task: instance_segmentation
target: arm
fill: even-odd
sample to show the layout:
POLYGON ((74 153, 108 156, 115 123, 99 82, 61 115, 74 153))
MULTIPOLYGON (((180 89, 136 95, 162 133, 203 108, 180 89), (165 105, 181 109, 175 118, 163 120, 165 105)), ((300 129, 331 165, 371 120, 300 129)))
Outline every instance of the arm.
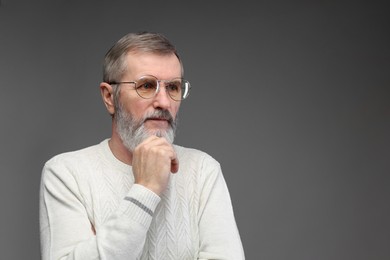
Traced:
POLYGON ((40 197, 40 225, 42 256, 42 260, 75 259, 87 260, 92 259, 134 259, 141 254, 148 229, 152 219, 150 213, 154 211, 160 200, 158 196, 140 185, 135 184, 124 199, 120 203, 117 209, 99 229, 97 234, 95 235, 88 217, 78 185, 69 168, 59 162, 54 161, 46 164, 43 170, 40 197))
POLYGON ((211 158, 206 159, 202 171, 203 185, 201 193, 200 209, 199 213, 200 247, 198 259, 223 259, 240 260, 245 258, 242 245, 234 216, 230 195, 219 164, 211 158))

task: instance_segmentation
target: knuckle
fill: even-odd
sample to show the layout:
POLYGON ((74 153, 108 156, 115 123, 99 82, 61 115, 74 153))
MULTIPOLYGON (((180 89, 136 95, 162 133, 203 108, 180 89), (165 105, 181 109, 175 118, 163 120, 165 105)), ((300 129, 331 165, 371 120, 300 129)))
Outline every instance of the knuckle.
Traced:
POLYGON ((159 156, 165 156, 166 154, 166 153, 163 149, 159 149, 157 152, 159 156))

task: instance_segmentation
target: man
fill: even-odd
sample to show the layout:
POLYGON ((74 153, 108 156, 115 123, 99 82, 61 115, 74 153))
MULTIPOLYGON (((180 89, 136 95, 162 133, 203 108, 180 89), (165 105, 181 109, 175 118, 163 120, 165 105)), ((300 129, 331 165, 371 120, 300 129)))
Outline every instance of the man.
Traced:
POLYGON ((119 259, 244 259, 243 249, 235 221, 228 190, 219 165, 213 158, 200 151, 173 145, 177 114, 181 101, 189 95, 190 84, 183 79, 183 66, 174 46, 162 35, 149 33, 127 34, 115 44, 105 56, 103 81, 100 86, 103 101, 112 118, 112 137, 94 146, 56 156, 46 163, 43 170, 40 197, 40 227, 42 260, 67 259, 119 259))

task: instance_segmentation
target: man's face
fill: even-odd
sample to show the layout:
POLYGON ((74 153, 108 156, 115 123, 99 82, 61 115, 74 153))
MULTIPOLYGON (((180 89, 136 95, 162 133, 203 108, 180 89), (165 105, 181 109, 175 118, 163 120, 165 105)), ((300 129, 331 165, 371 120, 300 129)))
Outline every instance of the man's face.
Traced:
MULTIPOLYGON (((176 118, 179 108, 180 102, 172 100, 166 91, 163 82, 160 90, 155 97, 148 99, 141 98, 134 89, 134 84, 124 84, 120 85, 119 101, 116 105, 115 116, 116 128, 124 144, 129 150, 133 151, 138 144, 151 135, 156 135, 164 137, 169 141, 173 142, 176 125, 176 118)), ((178 59, 174 54, 166 55, 161 55, 146 53, 129 53, 127 56, 127 69, 121 81, 137 81, 141 76, 151 75, 160 80, 169 80, 174 78, 181 77, 181 65, 178 59)))

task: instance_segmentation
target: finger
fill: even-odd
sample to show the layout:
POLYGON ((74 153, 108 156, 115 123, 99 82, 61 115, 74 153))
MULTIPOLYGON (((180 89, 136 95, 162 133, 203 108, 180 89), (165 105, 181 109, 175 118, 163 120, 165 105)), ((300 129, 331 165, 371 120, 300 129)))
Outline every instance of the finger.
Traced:
POLYGON ((157 142, 153 144, 156 145, 153 147, 159 147, 158 149, 164 153, 170 161, 171 163, 171 173, 177 173, 179 169, 179 161, 176 153, 173 146, 168 142, 165 139, 163 142, 159 142, 158 146, 157 144, 158 140, 157 142))
POLYGON ((146 144, 157 141, 158 140, 162 138, 159 138, 159 137, 155 135, 152 135, 148 137, 144 140, 142 140, 144 141, 140 143, 145 144, 146 144))
POLYGON ((175 158, 171 160, 171 172, 173 173, 177 173, 179 169, 179 161, 177 157, 175 157, 175 158))
POLYGON ((148 137, 139 144, 138 145, 135 150, 137 151, 142 150, 147 150, 152 147, 156 146, 160 146, 164 143, 164 139, 162 138, 160 138, 154 135, 148 137))
POLYGON ((156 144, 160 144, 165 143, 170 144, 165 137, 161 137, 157 135, 152 135, 150 136, 143 141, 146 143, 150 143, 152 142, 156 144))

